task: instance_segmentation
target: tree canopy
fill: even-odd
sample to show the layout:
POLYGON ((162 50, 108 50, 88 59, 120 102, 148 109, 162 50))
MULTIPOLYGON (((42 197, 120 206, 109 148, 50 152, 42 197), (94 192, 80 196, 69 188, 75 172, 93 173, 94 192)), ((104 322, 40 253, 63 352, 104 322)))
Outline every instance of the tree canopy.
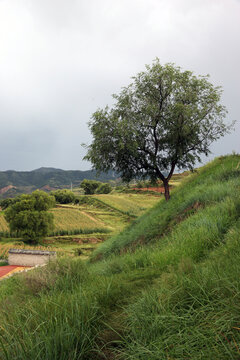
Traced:
POLYGON ((66 204, 74 202, 76 197, 75 196, 73 192, 69 190, 65 189, 59 190, 61 189, 54 191, 51 192, 51 195, 55 197, 56 201, 57 202, 61 204, 66 204))
POLYGON ((121 175, 124 181, 129 181, 134 178, 149 178, 153 180, 160 180, 164 183, 166 200, 169 200, 169 187, 168 183, 175 169, 193 168, 197 161, 201 161, 201 154, 208 155, 210 151, 210 146, 212 142, 218 139, 230 130, 231 125, 227 126, 224 122, 227 112, 225 107, 220 103, 222 91, 221 87, 216 87, 208 81, 208 76, 196 76, 190 71, 182 71, 180 67, 171 64, 161 65, 157 58, 152 64, 146 66, 146 71, 140 73, 133 77, 133 82, 128 86, 123 88, 119 95, 113 95, 115 102, 112 108, 99 109, 93 114, 89 125, 93 138, 92 144, 88 146, 88 152, 84 159, 92 162, 94 168, 100 171, 114 170, 121 175))
POLYGON ((87 195, 96 194, 94 193, 101 194, 105 194, 110 193, 112 189, 111 185, 107 183, 103 183, 99 181, 85 179, 81 182, 80 187, 83 188, 85 194, 87 195))
POLYGON ((42 191, 36 191, 29 195, 23 195, 19 197, 17 202, 7 208, 5 212, 5 218, 9 223, 11 232, 17 231, 18 235, 23 237, 25 241, 32 242, 36 242, 48 234, 53 228, 53 214, 46 212, 55 205, 55 201, 54 197, 50 196, 42 191))

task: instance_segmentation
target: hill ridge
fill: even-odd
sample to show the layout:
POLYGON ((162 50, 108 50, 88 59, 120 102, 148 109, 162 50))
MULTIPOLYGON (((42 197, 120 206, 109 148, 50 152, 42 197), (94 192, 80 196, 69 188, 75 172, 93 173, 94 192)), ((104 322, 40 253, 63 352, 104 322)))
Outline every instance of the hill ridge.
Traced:
POLYGON ((47 186, 54 189, 66 187, 70 188, 71 184, 74 186, 79 186, 80 182, 84 179, 97 180, 105 182, 116 178, 116 174, 112 171, 107 173, 103 173, 98 176, 96 170, 65 170, 52 168, 43 167, 30 171, 18 171, 12 170, 4 171, 0 171, 0 190, 9 186, 13 186, 6 192, 0 196, 9 197, 13 197, 18 195, 22 193, 27 193, 31 192, 36 189, 40 189, 47 186))

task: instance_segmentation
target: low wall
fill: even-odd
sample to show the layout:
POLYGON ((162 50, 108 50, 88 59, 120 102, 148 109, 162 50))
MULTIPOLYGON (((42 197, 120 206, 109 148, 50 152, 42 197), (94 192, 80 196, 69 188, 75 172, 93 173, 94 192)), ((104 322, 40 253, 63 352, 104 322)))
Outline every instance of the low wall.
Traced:
POLYGON ((56 252, 50 251, 31 250, 15 249, 11 249, 9 250, 8 263, 10 265, 29 266, 33 266, 46 264, 50 261, 56 259, 56 252))

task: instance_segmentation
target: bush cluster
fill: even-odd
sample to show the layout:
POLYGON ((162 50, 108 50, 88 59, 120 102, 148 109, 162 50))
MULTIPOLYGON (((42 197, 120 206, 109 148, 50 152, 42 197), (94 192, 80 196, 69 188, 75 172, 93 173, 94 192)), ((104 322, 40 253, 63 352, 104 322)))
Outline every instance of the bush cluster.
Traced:
POLYGON ((67 204, 72 203, 74 202, 76 198, 73 192, 69 190, 64 189, 62 190, 58 190, 51 192, 51 196, 52 194, 55 198, 57 203, 63 204, 67 204))
POLYGON ((44 192, 38 190, 29 195, 22 195, 19 200, 7 208, 4 215, 6 219, 9 224, 11 234, 17 232, 25 241, 30 242, 36 242, 47 235, 54 228, 53 219, 53 215, 46 210, 48 210, 55 205, 55 201, 54 197, 50 196, 44 192))
POLYGON ((84 191, 86 195, 90 195, 95 193, 100 194, 106 194, 111 192, 112 188, 110 184, 106 183, 102 183, 98 181, 85 179, 81 182, 80 186, 84 191))

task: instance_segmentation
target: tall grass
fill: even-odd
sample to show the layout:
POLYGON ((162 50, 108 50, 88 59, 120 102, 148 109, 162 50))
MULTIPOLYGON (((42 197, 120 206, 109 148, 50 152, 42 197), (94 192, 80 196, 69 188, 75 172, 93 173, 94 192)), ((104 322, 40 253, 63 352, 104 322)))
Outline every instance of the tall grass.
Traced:
POLYGON ((128 359, 194 359, 240 359, 240 326, 240 283, 239 279, 240 273, 239 265, 240 257, 240 246, 239 242, 240 230, 240 223, 237 228, 233 229, 227 236, 226 243, 211 254, 210 258, 201 264, 196 265, 188 259, 183 260, 179 264, 177 271, 170 270, 162 275, 156 285, 146 292, 133 304, 127 308, 127 325, 128 333, 124 341, 125 348, 123 358, 128 359))
POLYGON ((179 221, 182 221, 196 211, 200 207, 205 207, 217 203, 227 197, 231 199, 237 194, 240 184, 240 177, 234 174, 238 172, 239 156, 231 156, 225 159, 219 158, 196 173, 184 180, 182 184, 173 192, 172 197, 168 203, 162 200, 145 214, 140 217, 121 233, 111 238, 100 246, 93 254, 93 259, 105 258, 113 254, 118 254, 124 251, 128 248, 134 247, 144 244, 148 244, 159 240, 166 233, 170 232, 179 221), (225 174, 229 171, 231 175, 227 179, 225 174))
POLYGON ((127 360, 214 359, 227 360, 240 358, 240 200, 238 196, 240 185, 238 170, 240 159, 239 155, 218 159, 191 176, 173 192, 171 200, 167 203, 162 201, 119 235, 114 237, 101 246, 95 254, 92 263, 84 263, 79 260, 61 259, 40 270, 27 273, 24 277, 19 275, 1 283, 0 292, 0 359, 48 359, 79 359, 100 360, 104 359, 127 360), (96 261, 98 256, 103 261, 96 261))

